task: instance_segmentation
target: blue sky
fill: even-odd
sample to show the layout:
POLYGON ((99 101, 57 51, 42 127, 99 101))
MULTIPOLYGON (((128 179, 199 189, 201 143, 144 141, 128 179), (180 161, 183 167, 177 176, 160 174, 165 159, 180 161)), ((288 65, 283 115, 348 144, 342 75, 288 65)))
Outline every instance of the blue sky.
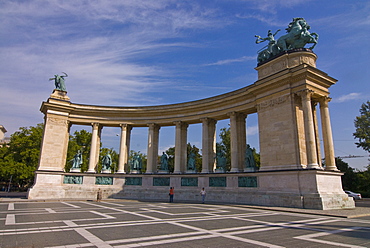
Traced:
MULTIPOLYGON (((352 167, 363 169, 368 163, 368 153, 356 147, 352 134, 355 130, 353 122, 359 111, 361 104, 370 99, 369 71, 370 1, 320 0, 247 0, 175 1, 167 0, 145 1, 136 0, 112 1, 37 0, 21 1, 0 1, 0 123, 8 130, 7 137, 21 127, 33 126, 44 121, 39 109, 42 102, 48 98, 55 84, 47 79, 64 71, 70 76, 66 80, 68 95, 73 103, 115 106, 133 106, 158 105, 190 101, 210 97, 238 89, 251 84, 257 80, 256 63, 256 53, 263 45, 256 45, 254 35, 266 36, 268 30, 282 30, 277 36, 282 35, 289 22, 295 17, 304 17, 311 27, 311 31, 319 34, 319 43, 313 51, 318 55, 317 67, 339 81, 330 89, 332 100, 329 104, 336 156, 360 155, 366 157, 345 159, 352 167)), ((133 129, 131 149, 146 152, 147 129, 133 129)), ((248 142, 259 150, 257 120, 256 114, 247 118, 248 142)), ((119 140, 117 128, 103 128, 103 146, 118 148, 119 140)), ((160 128, 160 151, 174 145, 174 127, 160 128)), ((201 148, 201 134, 200 125, 191 125, 189 129, 188 141, 201 148)), ((217 129, 228 126, 228 120, 218 122, 217 129)), ((74 125, 72 131, 82 129, 74 125)))

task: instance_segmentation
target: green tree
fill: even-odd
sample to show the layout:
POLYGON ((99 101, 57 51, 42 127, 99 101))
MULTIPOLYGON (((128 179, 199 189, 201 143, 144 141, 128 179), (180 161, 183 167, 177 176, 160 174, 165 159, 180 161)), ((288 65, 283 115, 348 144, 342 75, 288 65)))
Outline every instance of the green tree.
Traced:
POLYGON ((139 151, 137 152, 133 150, 130 150, 129 161, 129 170, 131 170, 132 162, 133 158, 135 155, 139 155, 141 157, 142 161, 142 167, 141 172, 145 173, 146 172, 147 164, 147 155, 142 153, 139 151))
POLYGON ((357 116, 354 122, 356 128, 356 132, 352 134, 354 135, 353 136, 359 140, 359 142, 356 142, 357 147, 361 147, 363 149, 368 152, 370 152, 370 101, 366 101, 368 102, 362 104, 360 111, 360 116, 357 116))
POLYGON ((99 159, 97 167, 97 172, 101 172, 102 170, 102 160, 103 156, 104 156, 108 153, 109 153, 112 159, 111 172, 112 173, 116 172, 118 170, 118 166, 119 154, 113 149, 115 148, 101 148, 100 152, 99 159))
POLYGON ((82 156, 82 160, 83 162, 81 166, 81 172, 84 172, 88 170, 89 158, 91 146, 91 142, 92 134, 89 132, 85 130, 81 130, 79 131, 75 131, 74 134, 69 136, 69 140, 68 147, 66 163, 65 167, 65 171, 69 172, 72 166, 72 162, 74 155, 78 152, 76 151, 81 150, 82 156))
MULTIPOLYGON (((190 153, 193 152, 195 155, 195 166, 198 172, 200 172, 202 168, 202 157, 200 153, 200 149, 198 148, 194 145, 192 146, 189 142, 187 145, 187 157, 189 158, 190 153)), ((168 164, 169 168, 169 172, 173 172, 174 170, 175 147, 171 147, 164 152, 169 156, 168 164)), ((187 165, 186 163, 185 168, 187 165)))
POLYGON ((202 155, 200 153, 200 149, 194 145, 192 146, 189 142, 187 145, 187 156, 189 159, 189 155, 192 153, 196 154, 195 155, 195 164, 196 170, 197 172, 201 172, 202 168, 202 155))
POLYGON ((216 146, 216 149, 218 149, 225 155, 226 159, 226 171, 229 171, 231 167, 231 150, 230 127, 226 128, 222 128, 221 127, 219 136, 221 140, 216 146))
POLYGON ((255 162, 257 167, 260 168, 260 154, 256 152, 258 151, 253 147, 252 150, 255 162))
POLYGON ((165 152, 168 156, 168 167, 170 173, 171 171, 171 174, 174 170, 174 163, 175 151, 175 147, 172 147, 168 148, 165 152))
MULTIPOLYGON (((342 176, 342 185, 343 189, 348 190, 355 191, 359 188, 357 188, 359 181, 358 175, 357 174, 354 168, 350 167, 348 163, 344 162, 341 158, 337 157, 335 159, 336 165, 339 170, 345 174, 343 175, 342 176)), ((325 160, 324 163, 325 165, 325 160)))
MULTIPOLYGON (((220 133, 219 135, 221 140, 220 142, 216 144, 216 149, 219 150, 225 155, 226 159, 226 170, 229 171, 231 167, 231 150, 230 127, 228 128, 222 128, 220 129, 220 133)), ((260 154, 258 153, 257 152, 255 148, 251 147, 256 164, 256 165, 259 169, 260 165, 260 154)))
POLYGON ((362 194, 363 197, 370 197, 370 165, 368 165, 367 168, 367 170, 359 172, 357 172, 358 180, 357 191, 362 194))
POLYGON ((34 172, 37 168, 38 164, 42 139, 43 129, 44 128, 43 124, 37 124, 36 127, 22 127, 11 136, 9 145, 0 148, 0 180, 4 182, 8 182, 12 179, 12 184, 21 187, 28 187, 33 184, 34 172))

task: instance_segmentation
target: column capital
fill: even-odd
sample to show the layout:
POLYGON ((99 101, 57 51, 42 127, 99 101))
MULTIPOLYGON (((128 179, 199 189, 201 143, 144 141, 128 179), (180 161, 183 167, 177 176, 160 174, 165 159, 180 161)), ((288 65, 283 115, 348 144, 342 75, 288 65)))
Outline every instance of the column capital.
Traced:
POLYGON ((102 129, 103 127, 100 123, 96 122, 92 122, 91 125, 93 129, 102 129))
POLYGON ((203 117, 205 118, 201 118, 199 119, 203 122, 201 123, 206 123, 210 124, 213 123, 213 124, 217 123, 217 120, 207 117, 203 117))
POLYGON ((146 125, 150 128, 160 128, 160 125, 159 125, 155 123, 149 123, 146 125))
POLYGON ((125 123, 120 123, 119 126, 120 126, 122 130, 130 131, 132 129, 132 125, 125 123))
POLYGON ((187 127, 190 125, 188 123, 181 121, 176 121, 172 122, 176 125, 176 127, 180 126, 178 127, 187 127))
POLYGON ((309 89, 302 89, 304 90, 300 90, 294 93, 303 98, 304 99, 310 98, 314 93, 314 91, 309 89))
POLYGON ((318 99, 318 100, 320 104, 320 106, 327 107, 328 107, 328 103, 333 99, 327 96, 323 96, 318 99))
POLYGON ((231 111, 233 112, 229 112, 228 111, 227 116, 232 117, 233 117, 233 116, 246 118, 247 116, 247 114, 241 112, 231 111))

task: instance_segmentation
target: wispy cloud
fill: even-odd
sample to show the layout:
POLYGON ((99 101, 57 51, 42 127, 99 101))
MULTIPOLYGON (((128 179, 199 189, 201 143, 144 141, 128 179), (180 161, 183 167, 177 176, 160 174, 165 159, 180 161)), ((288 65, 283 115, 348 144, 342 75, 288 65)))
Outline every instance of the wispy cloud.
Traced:
POLYGON ((350 93, 346 95, 343 95, 335 99, 333 99, 333 103, 334 102, 340 103, 349 101, 357 99, 361 97, 361 93, 350 93))
POLYGON ((203 66, 207 66, 224 65, 226 64, 237 63, 252 60, 256 60, 256 56, 243 56, 243 57, 232 59, 230 59, 220 60, 214 63, 211 63, 203 65, 203 66))
POLYGON ((259 133, 258 125, 254 125, 256 126, 248 126, 247 129, 247 135, 251 135, 249 136, 255 135, 259 133))
POLYGON ((31 87, 38 90, 38 94, 46 95, 46 89, 52 89, 52 86, 48 87, 47 77, 65 71, 70 75, 66 82, 69 96, 75 101, 82 103, 113 105, 141 105, 147 103, 156 103, 156 96, 138 97, 139 96, 165 86, 177 87, 178 82, 171 79, 176 75, 176 70, 170 70, 160 65, 148 64, 144 62, 145 59, 182 48, 198 46, 192 42, 175 42, 169 39, 179 38, 183 35, 180 31, 184 29, 200 30, 223 26, 222 19, 216 18, 215 11, 211 8, 204 8, 196 2, 184 3, 177 3, 170 0, 148 1, 96 1, 92 2, 72 1, 45 1, 36 0, 27 2, 10 1, 0 3, 0 35, 8 38, 0 43, 1 62, 0 72, 1 78, 13 81, 13 85, 3 85, 2 88, 17 87, 12 98, 16 100, 22 90, 23 82, 31 77, 34 82, 31 87), (19 40, 27 41, 19 44, 19 40), (22 67, 22 72, 16 69, 22 67))

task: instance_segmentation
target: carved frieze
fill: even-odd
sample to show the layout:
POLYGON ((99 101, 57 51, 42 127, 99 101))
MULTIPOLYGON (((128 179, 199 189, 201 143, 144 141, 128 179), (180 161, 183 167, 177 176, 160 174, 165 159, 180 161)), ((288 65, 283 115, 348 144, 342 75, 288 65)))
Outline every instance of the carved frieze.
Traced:
POLYGON ((282 104, 283 103, 287 101, 289 97, 289 95, 285 95, 276 98, 264 101, 256 105, 257 107, 257 111, 268 108, 273 107, 276 105, 282 104))
POLYGON ((65 127, 69 127, 69 121, 65 119, 63 119, 52 117, 47 117, 46 120, 47 123, 51 124, 65 127))

